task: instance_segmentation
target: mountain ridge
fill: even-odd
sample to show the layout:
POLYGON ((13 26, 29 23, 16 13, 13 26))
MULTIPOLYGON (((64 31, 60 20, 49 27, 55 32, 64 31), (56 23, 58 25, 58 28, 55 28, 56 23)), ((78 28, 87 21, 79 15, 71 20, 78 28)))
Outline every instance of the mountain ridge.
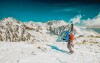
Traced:
MULTIPOLYGON (((44 23, 38 22, 31 22, 33 21, 29 22, 21 22, 17 20, 12 17, 7 17, 9 18, 5 18, 0 21, 0 41, 9 41, 13 42, 20 41, 25 41, 34 42, 44 40, 42 41, 47 41, 50 39, 48 38, 44 39, 44 37, 48 36, 52 35, 51 34, 59 36, 57 35, 59 35, 66 30, 68 30, 70 25, 70 23, 68 23, 62 20, 58 21, 55 20, 44 23), (41 39, 39 39, 37 38, 41 37, 41 39)), ((99 34, 95 33, 95 31, 87 30, 83 29, 85 30, 81 30, 82 27, 76 26, 74 26, 74 32, 76 37, 81 36, 79 35, 92 36, 90 35, 96 36, 99 34)))

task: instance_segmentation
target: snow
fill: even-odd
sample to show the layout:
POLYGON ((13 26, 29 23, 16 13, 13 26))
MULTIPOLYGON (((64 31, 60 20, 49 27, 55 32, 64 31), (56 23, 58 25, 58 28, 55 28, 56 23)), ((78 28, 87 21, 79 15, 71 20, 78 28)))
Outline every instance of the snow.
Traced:
POLYGON ((0 42, 0 63, 74 63, 72 62, 77 63, 98 63, 100 62, 99 58, 100 60, 100 44, 89 45, 87 44, 88 45, 80 44, 75 44, 75 49, 74 47, 75 53, 73 54, 69 54, 68 51, 67 46, 66 48, 67 43, 61 42, 59 43, 55 42, 53 43, 52 41, 52 44, 46 43, 42 43, 30 44, 26 42, 0 42), (53 47, 55 48, 52 48, 53 47))
MULTIPOLYGON (((2 28, 1 26, 0 35, 0 63, 100 63, 100 38, 99 34, 92 30, 85 30, 80 29, 83 27, 74 26, 75 32, 76 32, 75 35, 74 45, 75 43, 74 49, 73 47, 74 52, 73 54, 67 53, 70 51, 67 48, 67 42, 62 41, 60 42, 56 42, 58 36, 53 34, 50 34, 50 32, 54 33, 55 31, 56 30, 52 31, 48 30, 49 28, 50 25, 51 27, 56 29, 57 28, 56 32, 57 31, 61 31, 62 29, 57 27, 63 26, 65 26, 69 24, 63 21, 57 21, 59 22, 54 21, 49 23, 50 24, 44 23, 40 23, 31 22, 23 23, 19 22, 19 23, 14 19, 10 17, 8 18, 6 18, 0 22, 4 28, 2 28), (12 31, 10 30, 5 31, 7 26, 6 24, 10 22, 11 25, 12 23, 11 28, 12 30, 16 29, 16 25, 18 25, 18 32, 15 33, 18 35, 18 38, 16 37, 11 37, 13 36, 15 32, 10 32, 12 31), (7 34, 7 31, 10 31, 8 32, 13 33, 8 37, 6 34, 7 34), (19 41, 17 40, 24 37, 26 39, 25 41, 21 40, 19 41), (10 37, 11 40, 14 40, 10 42, 9 39, 9 38, 10 37), (25 33, 22 34, 22 33, 24 29, 25 33), (27 39, 30 37, 30 39, 28 41, 27 39), (27 37, 28 35, 29 37, 27 37), (6 38, 7 36, 8 38, 6 38), (2 37, 2 41, 1 39, 2 37), (23 26, 24 25, 26 26, 23 26), (60 26, 57 26, 58 25, 60 26)), ((63 28, 65 27, 61 27, 63 28)))

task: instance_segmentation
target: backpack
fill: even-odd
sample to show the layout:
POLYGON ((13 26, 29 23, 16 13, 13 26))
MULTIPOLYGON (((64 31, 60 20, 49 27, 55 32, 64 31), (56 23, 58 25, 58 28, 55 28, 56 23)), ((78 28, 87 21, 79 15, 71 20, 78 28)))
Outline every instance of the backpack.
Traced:
POLYGON ((69 41, 70 35, 69 37, 70 33, 71 32, 67 31, 65 32, 65 36, 64 40, 67 42, 69 42, 69 41))

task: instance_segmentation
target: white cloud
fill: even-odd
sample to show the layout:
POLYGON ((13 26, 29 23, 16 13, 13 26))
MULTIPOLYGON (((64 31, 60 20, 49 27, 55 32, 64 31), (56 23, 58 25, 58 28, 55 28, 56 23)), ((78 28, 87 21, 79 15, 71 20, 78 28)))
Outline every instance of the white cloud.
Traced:
POLYGON ((84 22, 85 25, 89 27, 99 27, 100 29, 100 12, 97 16, 92 19, 88 19, 85 21, 84 22))
POLYGON ((73 18, 69 20, 71 21, 75 24, 76 23, 80 23, 82 16, 80 15, 78 15, 73 18))
POLYGON ((80 11, 74 8, 66 8, 68 9, 63 9, 53 10, 53 12, 64 12, 68 11, 75 12, 80 12, 80 11))
POLYGON ((81 25, 85 24, 83 25, 93 28, 100 28, 100 12, 97 16, 92 19, 88 18, 87 20, 81 20, 82 16, 80 15, 75 16, 74 18, 70 19, 70 23, 72 21, 74 24, 77 23, 81 25))

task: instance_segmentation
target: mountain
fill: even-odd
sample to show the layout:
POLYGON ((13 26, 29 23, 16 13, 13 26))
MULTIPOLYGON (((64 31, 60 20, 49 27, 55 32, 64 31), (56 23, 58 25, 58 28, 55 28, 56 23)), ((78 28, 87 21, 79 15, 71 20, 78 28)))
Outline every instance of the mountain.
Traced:
POLYGON ((100 25, 93 25, 91 26, 86 26, 89 28, 100 28, 100 25))
MULTIPOLYGON (((0 41, 7 41, 14 42, 18 41, 16 42, 26 41, 35 42, 33 41, 37 41, 39 40, 35 38, 39 38, 36 36, 36 34, 42 36, 40 37, 45 37, 41 34, 45 34, 43 32, 44 28, 40 25, 33 22, 24 23, 17 20, 11 17, 7 17, 9 18, 5 18, 0 21, 0 41)), ((45 39, 40 39, 43 40, 45 39)))
POLYGON ((87 27, 82 27, 74 25, 74 29, 75 39, 73 43, 74 43, 74 49, 73 47, 74 53, 72 54, 70 54, 68 49, 67 48, 67 42, 63 41, 63 40, 59 42, 56 40, 62 37, 59 35, 64 31, 68 30, 71 24, 61 20, 57 21, 55 20, 44 23, 38 22, 31 22, 33 21, 27 22, 21 22, 11 17, 8 18, 5 18, 0 21, 0 63, 100 63, 100 35, 96 32, 90 29, 87 29, 87 27))
MULTIPOLYGON (((57 21, 55 20, 44 23, 38 22, 31 22, 33 21, 27 22, 22 22, 15 19, 11 17, 7 17, 9 18, 5 18, 0 21, 0 41, 4 41, 17 42, 25 41, 34 42, 44 40, 42 41, 46 40, 50 40, 48 39, 44 39, 44 37, 49 36, 51 35, 49 34, 59 35, 63 32, 69 29, 70 28, 70 24, 62 20, 57 21)), ((98 34, 98 33, 92 30, 90 30, 82 29, 82 27, 76 26, 74 26, 74 32, 76 37, 77 35, 77 37, 81 35, 86 36, 92 36, 90 35, 97 36, 98 34)))
MULTIPOLYGON (((53 34, 58 35, 67 30, 70 30, 70 26, 71 24, 64 21, 50 21, 52 22, 47 22, 48 25, 50 29, 49 29, 53 34), (57 23, 57 24, 56 25, 56 23, 57 23), (64 23, 64 24, 63 25, 63 23, 64 23)), ((99 34, 99 33, 96 32, 91 29, 86 28, 88 27, 83 27, 75 25, 74 26, 74 34, 77 35, 84 35, 88 36, 91 35, 95 36, 99 34)))

